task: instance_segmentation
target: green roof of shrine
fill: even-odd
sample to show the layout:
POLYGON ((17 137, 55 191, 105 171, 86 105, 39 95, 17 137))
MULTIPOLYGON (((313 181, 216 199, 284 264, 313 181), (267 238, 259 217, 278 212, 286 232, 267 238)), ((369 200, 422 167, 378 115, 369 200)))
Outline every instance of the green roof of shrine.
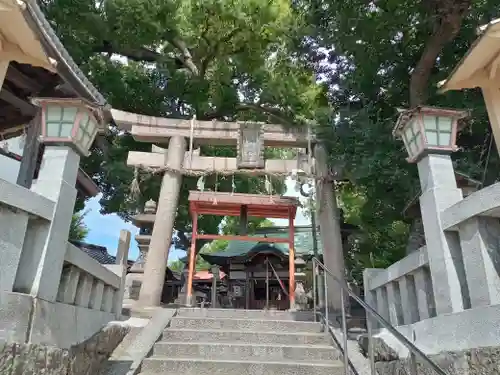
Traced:
POLYGON ((265 252, 274 254, 280 257, 288 257, 289 250, 287 245, 280 243, 275 244, 271 243, 244 241, 233 241, 228 244, 225 250, 216 253, 198 254, 206 261, 211 264, 216 264, 221 265, 225 264, 230 260, 239 260, 244 261, 253 256, 261 252, 265 252))
MULTIPOLYGON (((254 255, 260 252, 270 252, 281 257, 288 257, 289 252, 288 245, 284 243, 272 243, 253 241, 230 241, 225 250, 214 253, 199 253, 208 263, 220 265, 224 265, 230 260, 240 260, 244 261, 249 256, 254 255)), ((295 248, 296 254, 312 256, 313 252, 313 241, 312 230, 310 226, 295 227, 295 248)), ((284 227, 272 227, 260 229, 258 233, 250 236, 258 238, 263 236, 270 237, 287 238, 289 229, 284 227)), ((322 252, 322 245, 319 234, 317 235, 318 245, 318 251, 321 256, 322 252)), ((187 261, 187 256, 180 259, 183 263, 187 261)))

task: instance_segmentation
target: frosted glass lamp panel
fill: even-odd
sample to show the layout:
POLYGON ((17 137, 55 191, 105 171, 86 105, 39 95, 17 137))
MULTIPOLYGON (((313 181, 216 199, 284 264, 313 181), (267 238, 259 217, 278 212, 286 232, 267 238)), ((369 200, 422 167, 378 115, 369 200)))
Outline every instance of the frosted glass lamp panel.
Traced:
POLYGON ((453 127, 453 123, 454 119, 447 117, 439 117, 438 123, 439 137, 439 146, 446 147, 452 147, 453 145, 451 144, 452 140, 451 133, 452 135, 453 127))
POLYGON ((71 138, 75 120, 75 119, 78 109, 73 107, 63 107, 62 110, 61 126, 60 135, 61 138, 71 138))
POLYGON ((407 146, 407 148, 413 138, 413 131, 411 126, 407 126, 405 130, 404 131, 404 141, 407 146))
POLYGON ((440 146, 447 147, 452 147, 451 142, 452 141, 451 137, 451 133, 440 133, 439 137, 440 145, 440 146))
POLYGON ((91 116, 87 113, 83 113, 81 119, 79 126, 79 136, 77 140, 80 147, 85 150, 89 149, 94 138, 97 130, 97 125, 91 116))
POLYGON ((71 107, 64 107, 52 105, 48 105, 47 108, 45 116, 46 116, 45 132, 47 137, 52 138, 71 138, 75 117, 78 109, 71 107))
POLYGON ((427 144, 430 146, 439 146, 438 133, 434 131, 426 131, 427 144))
POLYGON ((422 134, 420 133, 417 137, 416 135, 415 142, 416 152, 418 153, 422 151, 424 147, 424 144, 422 134))
POLYGON ((50 137, 59 137, 62 117, 63 117, 63 112, 61 106, 48 106, 46 112, 46 121, 45 136, 50 137))
POLYGON ((420 126, 417 118, 413 118, 407 125, 404 131, 404 136, 407 148, 408 153, 411 159, 419 153, 421 149, 422 143, 421 137, 422 137, 420 126))
POLYGON ((424 125, 427 143, 428 146, 435 147, 439 145, 438 123, 437 125, 438 118, 434 116, 423 115, 423 119, 424 125))

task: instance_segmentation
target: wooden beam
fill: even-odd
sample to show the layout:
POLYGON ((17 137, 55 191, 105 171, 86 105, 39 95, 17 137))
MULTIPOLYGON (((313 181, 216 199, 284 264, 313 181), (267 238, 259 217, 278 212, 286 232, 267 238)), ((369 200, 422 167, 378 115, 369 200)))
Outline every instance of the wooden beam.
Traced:
POLYGON ((202 234, 197 234, 196 237, 198 239, 217 240, 240 241, 256 242, 277 243, 288 243, 290 239, 279 237, 254 237, 248 236, 228 235, 224 235, 202 234))
POLYGON ((483 86, 482 91, 483 97, 486 107, 489 119, 497 150, 497 153, 500 153, 500 90, 497 88, 484 88, 483 86))
POLYGON ((248 233, 248 206, 244 205, 242 205, 240 209, 239 227, 239 234, 242 235, 247 235, 248 233))
MULTIPOLYGON (((184 159, 183 168, 195 171, 233 171, 237 174, 237 158, 215 157, 199 156, 193 155, 192 160, 187 152, 184 159)), ((127 165, 132 166, 140 166, 152 168, 159 168, 165 166, 165 158, 164 154, 132 151, 128 153, 127 165)), ((255 169, 255 175, 269 173, 277 173, 290 174, 298 169, 297 160, 270 159, 265 161, 265 169, 255 169)), ((305 160, 300 166, 302 170, 306 170, 305 160)))
POLYGON ((43 86, 35 80, 30 78, 10 64, 7 73, 6 79, 11 82, 17 86, 30 91, 34 94, 40 92, 43 88, 43 86))
POLYGON ((20 111, 24 115, 33 115, 37 112, 34 106, 26 101, 18 97, 14 94, 4 88, 0 92, 0 99, 1 99, 12 105, 20 111))
MULTIPOLYGON (((249 217, 267 218, 280 219, 284 219, 288 218, 288 211, 282 210, 270 212, 269 210, 253 210, 249 212, 249 217)), ((226 209, 214 208, 213 210, 208 208, 204 208, 199 210, 199 214, 207 215, 222 216, 239 216, 239 213, 238 209, 226 209)))
MULTIPOLYGON (((56 67, 51 64, 49 60, 41 59, 37 57, 25 53, 18 45, 2 39, 0 34, 0 60, 16 61, 20 63, 41 67, 49 71, 53 72, 57 72, 56 67)), ((40 52, 42 53, 41 45, 40 47, 40 52)))
POLYGON ((34 118, 29 125, 26 134, 23 151, 23 154, 19 171, 17 180, 17 184, 29 189, 31 187, 37 165, 37 161, 40 149, 40 143, 38 139, 41 127, 41 115, 34 118))

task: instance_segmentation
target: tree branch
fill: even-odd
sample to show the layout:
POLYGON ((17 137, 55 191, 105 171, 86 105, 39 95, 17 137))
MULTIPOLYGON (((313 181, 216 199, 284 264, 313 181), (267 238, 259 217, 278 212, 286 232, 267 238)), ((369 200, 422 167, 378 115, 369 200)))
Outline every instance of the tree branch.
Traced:
POLYGON ((244 103, 240 103, 237 107, 238 110, 251 110, 259 112, 267 115, 273 118, 280 123, 287 126, 291 127, 295 127, 294 121, 290 119, 278 109, 270 108, 260 104, 244 103))
POLYGON ((211 45, 211 49, 201 64, 201 76, 204 76, 208 67, 209 63, 215 58, 221 46, 229 42, 235 35, 239 33, 241 29, 240 28, 236 28, 231 31, 223 38, 222 38, 216 42, 212 47, 211 45))
POLYGON ((471 0, 450 0, 443 1, 439 0, 435 0, 436 11, 434 31, 430 38, 427 42, 424 51, 411 75, 410 82, 410 106, 413 107, 423 104, 427 100, 429 79, 437 58, 446 44, 453 40, 459 31, 463 20, 471 4, 471 0))
POLYGON ((162 58, 161 54, 145 47, 140 47, 136 49, 132 48, 120 47, 114 46, 108 41, 103 41, 102 45, 94 47, 93 52, 96 53, 100 53, 117 54, 128 58, 134 61, 154 62, 158 62, 162 58))
POLYGON ((186 68, 195 76, 199 76, 199 69, 195 64, 193 60, 192 56, 187 46, 183 40, 179 36, 175 36, 169 40, 171 44, 177 48, 182 54, 181 60, 186 68))

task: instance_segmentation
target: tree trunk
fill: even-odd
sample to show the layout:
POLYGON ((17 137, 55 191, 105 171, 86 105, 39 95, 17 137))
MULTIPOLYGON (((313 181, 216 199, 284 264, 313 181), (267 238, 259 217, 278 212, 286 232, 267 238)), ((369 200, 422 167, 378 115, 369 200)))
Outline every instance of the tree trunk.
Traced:
POLYGON ((429 80, 436 61, 445 45, 453 40, 461 28, 462 22, 471 4, 471 0, 433 0, 430 6, 435 9, 434 31, 428 40, 421 56, 411 75, 410 82, 409 96, 411 108, 425 104, 428 97, 428 90, 429 80))
MULTIPOLYGON (((429 81, 437 59, 445 45, 453 40, 459 31, 463 20, 471 4, 471 0, 433 0, 427 4, 429 8, 435 9, 434 31, 428 40, 421 56, 411 75, 409 91, 409 97, 410 109, 426 103, 428 97, 429 81)), ((408 254, 416 250, 425 244, 425 234, 423 224, 421 218, 417 218, 412 223, 406 251, 408 254)))

